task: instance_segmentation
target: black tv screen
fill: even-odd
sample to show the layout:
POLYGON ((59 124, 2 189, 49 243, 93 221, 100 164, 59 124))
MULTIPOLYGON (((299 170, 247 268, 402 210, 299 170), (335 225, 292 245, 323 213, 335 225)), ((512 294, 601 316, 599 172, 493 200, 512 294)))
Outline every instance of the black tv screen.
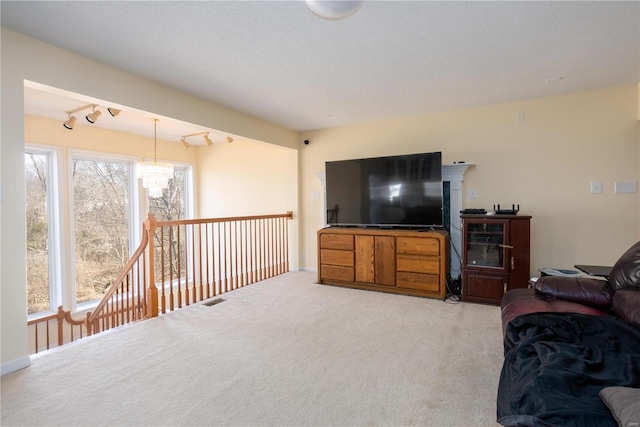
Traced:
POLYGON ((326 162, 326 178, 327 224, 338 226, 369 226, 413 228, 443 227, 443 219, 442 152, 427 153, 326 162))

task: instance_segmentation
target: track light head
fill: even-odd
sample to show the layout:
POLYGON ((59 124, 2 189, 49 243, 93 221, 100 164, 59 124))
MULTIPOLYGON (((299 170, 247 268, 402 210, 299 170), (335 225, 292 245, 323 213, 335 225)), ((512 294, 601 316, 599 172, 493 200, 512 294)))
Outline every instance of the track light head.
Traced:
POLYGON ((234 141, 232 137, 227 137, 226 139, 227 143, 230 143, 234 141))
POLYGON ((204 135, 203 134, 203 138, 206 145, 208 146, 212 145, 212 140, 209 138, 208 133, 204 135))
POLYGON ((180 142, 182 146, 184 149, 188 149, 190 146, 190 144, 186 142, 185 137, 182 137, 181 141, 180 142))
POLYGON ((116 117, 121 111, 121 110, 109 107, 107 110, 112 117, 116 117))
POLYGON ((94 124, 97 120, 101 114, 101 111, 99 110, 95 110, 95 106, 94 108, 93 106, 94 110, 92 113, 86 115, 86 119, 92 124, 94 124))
POLYGON ((77 117, 73 116, 69 115, 69 119, 63 123, 63 125, 66 129, 73 130, 74 127, 77 119, 75 118, 77 117))

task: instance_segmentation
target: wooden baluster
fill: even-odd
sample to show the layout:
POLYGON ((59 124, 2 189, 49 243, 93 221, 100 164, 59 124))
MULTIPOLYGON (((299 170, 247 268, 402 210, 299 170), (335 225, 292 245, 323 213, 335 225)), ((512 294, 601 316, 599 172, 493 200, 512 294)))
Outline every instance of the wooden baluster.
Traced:
POLYGON ((243 286, 248 285, 248 277, 247 273, 248 269, 248 256, 247 249, 248 251, 247 232, 247 221, 243 219, 242 224, 242 229, 241 233, 243 237, 242 240, 242 244, 243 268, 242 266, 243 274, 243 286))
POLYGON ((232 267, 233 289, 237 289, 239 286, 238 280, 239 276, 238 271, 238 233, 237 222, 235 221, 231 224, 233 225, 234 235, 232 239, 233 243, 233 252, 232 250, 233 256, 234 266, 232 267))
MULTIPOLYGON (((200 250, 198 254, 198 264, 200 267, 200 275, 198 279, 198 286, 200 297, 199 301, 205 300, 204 287, 204 278, 202 275, 202 229, 201 224, 198 224, 198 247, 200 250)), ((196 257, 195 244, 194 242, 193 257, 193 273, 194 281, 196 276, 196 257)), ((195 235, 193 240, 195 243, 195 235)))
POLYGON ((181 267, 180 262, 181 258, 180 253, 180 226, 176 226, 177 241, 177 246, 175 250, 175 257, 177 261, 177 268, 176 275, 178 288, 177 290, 177 294, 178 308, 182 308, 182 304, 183 298, 181 284, 181 267))
POLYGON ((253 236, 252 230, 253 224, 253 220, 248 220, 247 223, 247 266, 248 284, 253 284, 253 246, 252 242, 253 236))
POLYGON ((222 236, 220 228, 220 223, 216 223, 217 233, 217 240, 216 238, 217 243, 216 248, 217 246, 218 260, 218 269, 217 273, 218 277, 217 284, 217 291, 216 295, 222 294, 222 274, 223 270, 222 263, 221 236, 222 236))
MULTIPOLYGON (((209 252, 210 254, 209 245, 209 238, 208 227, 206 223, 204 228, 205 244, 205 256, 204 260, 205 261, 201 261, 201 272, 204 264, 204 272, 206 276, 206 299, 210 298, 212 295, 210 286, 209 265, 209 252)), ((202 260, 202 254, 200 259, 202 260)), ((201 250, 202 252, 202 247, 201 250)), ((202 277, 202 272, 201 275, 202 277)))

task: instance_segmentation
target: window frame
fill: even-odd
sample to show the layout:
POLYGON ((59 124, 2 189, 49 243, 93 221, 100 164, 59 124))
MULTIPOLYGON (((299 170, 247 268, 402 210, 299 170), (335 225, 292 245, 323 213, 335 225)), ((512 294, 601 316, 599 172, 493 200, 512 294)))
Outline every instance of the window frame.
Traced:
POLYGON ((75 258, 76 254, 75 241, 75 222, 73 180, 73 164, 74 160, 127 163, 130 177, 128 188, 129 194, 128 212, 129 218, 129 230, 128 234, 129 246, 129 257, 135 250, 142 234, 142 226, 139 214, 140 195, 137 183, 138 179, 136 166, 139 159, 138 157, 119 154, 85 150, 69 149, 68 153, 67 166, 68 204, 69 231, 68 235, 69 243, 69 271, 70 283, 69 290, 70 296, 69 301, 72 312, 87 311, 96 307, 99 303, 99 299, 78 303, 77 298, 75 258))
POLYGON ((55 220, 60 217, 64 189, 59 186, 62 181, 62 173, 63 151, 61 147, 32 143, 24 143, 24 155, 31 153, 47 156, 47 188, 45 197, 47 205, 48 270, 49 276, 49 310, 28 314, 28 304, 24 306, 27 313, 27 320, 35 319, 49 315, 57 311, 57 307, 64 304, 66 293, 63 285, 65 278, 63 265, 65 261, 64 246, 65 226, 64 221, 55 220))

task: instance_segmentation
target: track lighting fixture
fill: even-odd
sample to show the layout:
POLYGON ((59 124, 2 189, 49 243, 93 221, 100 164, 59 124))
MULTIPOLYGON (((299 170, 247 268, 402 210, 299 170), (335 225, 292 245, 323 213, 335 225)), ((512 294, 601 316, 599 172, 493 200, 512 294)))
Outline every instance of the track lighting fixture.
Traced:
POLYGON ((210 132, 205 131, 184 135, 182 136, 180 142, 182 146, 186 149, 190 147, 190 144, 186 142, 186 138, 199 135, 202 135, 206 146, 210 146, 214 143, 213 142, 209 136, 210 132))
POLYGON ((101 111, 94 108, 96 107, 95 105, 91 108, 93 108, 93 112, 89 114, 86 115, 86 120, 93 124, 95 123, 101 114, 101 111))
MULTIPOLYGON (((74 128, 77 118, 71 114, 84 110, 88 109, 92 109, 92 113, 90 113, 85 116, 88 122, 94 124, 102 113, 101 111, 96 109, 99 106, 96 104, 90 104, 71 110, 65 111, 68 116, 68 120, 63 123, 63 126, 67 129, 71 130, 74 128)), ((114 108, 106 108, 112 117, 115 117, 122 111, 114 108)))
POLYGON ((75 116, 70 116, 72 115, 68 114, 68 120, 63 123, 63 126, 67 129, 71 130, 74 128, 76 120, 77 120, 75 116))

